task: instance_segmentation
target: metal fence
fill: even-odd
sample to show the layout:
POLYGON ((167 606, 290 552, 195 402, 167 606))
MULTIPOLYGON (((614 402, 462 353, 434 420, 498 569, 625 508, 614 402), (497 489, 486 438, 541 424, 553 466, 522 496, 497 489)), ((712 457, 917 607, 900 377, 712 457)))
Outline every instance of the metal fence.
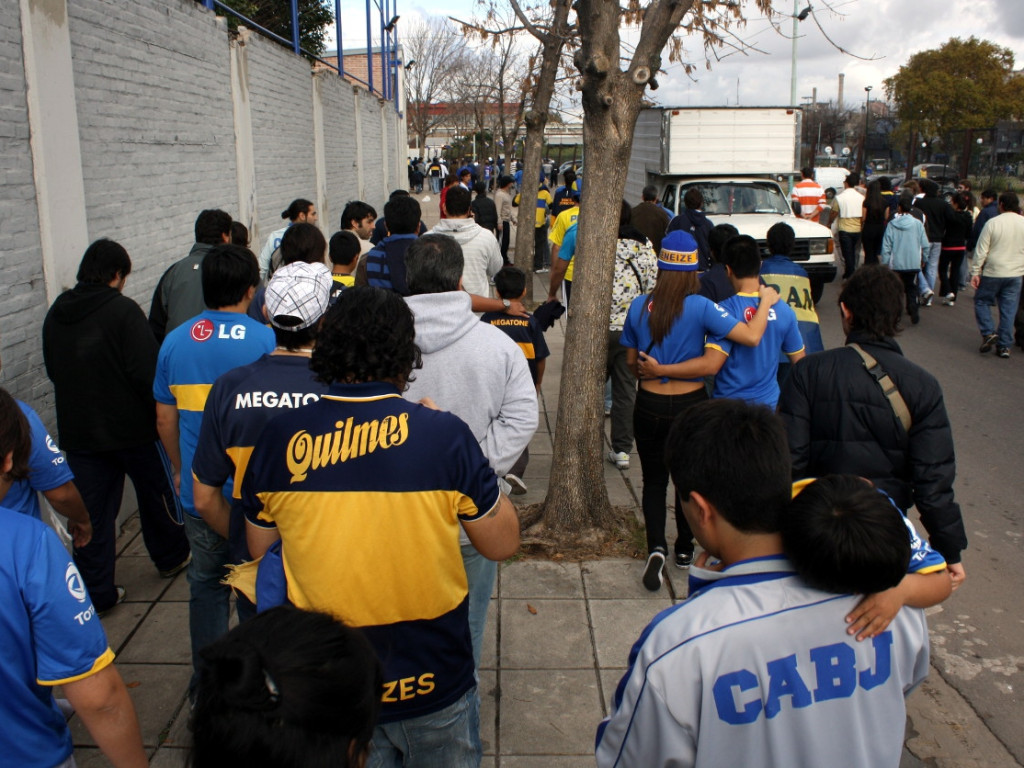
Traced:
POLYGON ((365 86, 370 92, 394 103, 396 111, 401 111, 399 96, 399 67, 403 66, 399 58, 397 0, 365 0, 366 64, 366 80, 344 69, 345 58, 342 48, 342 17, 340 0, 334 0, 333 9, 335 36, 337 44, 337 62, 333 63, 319 54, 306 49, 301 45, 303 26, 298 0, 290 0, 291 21, 290 25, 291 39, 285 37, 219 0, 198 0, 202 5, 215 12, 221 12, 234 18, 246 26, 292 49, 296 55, 305 56, 337 72, 339 76, 365 86), (373 39, 374 31, 379 31, 379 46, 375 47, 373 39))

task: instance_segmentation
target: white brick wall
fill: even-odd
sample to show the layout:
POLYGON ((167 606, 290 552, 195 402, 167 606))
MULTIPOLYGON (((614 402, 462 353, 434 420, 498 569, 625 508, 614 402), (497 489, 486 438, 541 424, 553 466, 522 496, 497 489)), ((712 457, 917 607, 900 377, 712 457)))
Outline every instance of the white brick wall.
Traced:
POLYGON ((231 108, 228 46, 225 31, 215 23, 215 17, 194 2, 115 2, 111 0, 75 0, 68 4, 90 241, 107 236, 125 245, 134 262, 125 291, 148 311, 153 289, 165 268, 185 255, 194 241, 194 221, 200 209, 217 207, 237 216, 233 114, 231 108))
POLYGON ((52 392, 42 371, 42 358, 39 332, 46 307, 32 159, 29 149, 29 133, 19 7, 17 2, 0 3, 0 237, 0 357, 3 363, 0 384, 14 396, 42 409, 44 418, 52 406, 52 392))
MULTIPOLYGON (((313 139, 311 69, 308 61, 272 41, 254 34, 248 45, 248 62, 250 103, 260 228, 264 239, 287 222, 280 215, 294 199, 301 198, 316 202, 315 173, 313 139)), ((262 248, 262 243, 252 245, 262 248)))
MULTIPOLYGON (((148 312, 153 288, 166 267, 186 254, 194 239, 194 221, 200 209, 216 207, 239 214, 234 117, 232 108, 228 35, 225 25, 193 0, 67 0, 67 5, 89 238, 109 237, 122 243, 132 256, 133 270, 125 291, 148 312)), ((35 407, 52 428, 52 393, 41 362, 41 324, 47 308, 26 103, 19 4, 5 1, 0 4, 0 308, 0 384, 35 407)), ((308 62, 276 44, 253 34, 247 50, 258 219, 263 235, 281 226, 280 213, 294 197, 316 199, 310 71, 308 62)), ((355 100, 351 86, 329 76, 323 88, 324 147, 327 164, 327 201, 334 220, 321 223, 325 232, 335 232, 345 202, 357 196, 356 164, 361 162, 367 187, 363 197, 381 211, 388 191, 405 182, 404 158, 389 159, 390 179, 382 179, 383 153, 394 151, 382 145, 379 101, 365 93, 360 97, 363 147, 356 147, 355 100)), ((388 136, 393 139, 398 117, 387 108, 388 136)))

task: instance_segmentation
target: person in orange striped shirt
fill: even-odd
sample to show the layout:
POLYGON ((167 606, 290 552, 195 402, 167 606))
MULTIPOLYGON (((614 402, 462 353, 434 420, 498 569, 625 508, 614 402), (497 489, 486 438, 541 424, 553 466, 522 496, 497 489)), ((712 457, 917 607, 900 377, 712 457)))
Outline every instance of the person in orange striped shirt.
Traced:
POLYGON ((815 181, 813 169, 809 167, 801 169, 802 180, 795 185, 790 198, 800 206, 798 215, 802 218, 817 222, 826 205, 825 193, 823 188, 815 181))

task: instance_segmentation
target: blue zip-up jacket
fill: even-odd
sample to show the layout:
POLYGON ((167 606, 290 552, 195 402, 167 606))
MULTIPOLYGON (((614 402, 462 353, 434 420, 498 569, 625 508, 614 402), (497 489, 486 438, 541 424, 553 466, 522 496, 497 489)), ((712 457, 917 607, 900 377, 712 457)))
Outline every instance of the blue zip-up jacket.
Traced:
POLYGON ((366 273, 368 285, 394 291, 403 296, 411 295, 406 280, 405 253, 416 238, 417 234, 399 234, 388 236, 366 254, 366 273))
POLYGON ((896 271, 920 270, 923 253, 927 251, 930 245, 924 226, 918 219, 909 214, 899 214, 889 222, 882 240, 881 262, 896 271))

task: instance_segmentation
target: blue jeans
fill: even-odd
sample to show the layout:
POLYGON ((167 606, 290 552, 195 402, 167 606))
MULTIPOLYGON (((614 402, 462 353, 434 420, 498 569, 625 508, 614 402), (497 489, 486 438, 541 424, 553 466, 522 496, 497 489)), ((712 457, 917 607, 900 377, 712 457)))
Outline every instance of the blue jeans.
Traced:
POLYGON ((440 190, 441 177, 429 176, 431 190, 433 194, 438 194, 440 190))
POLYGON ((844 264, 843 279, 848 279, 856 269, 858 265, 857 248, 860 238, 860 232, 849 232, 839 231, 838 236, 844 264))
POLYGON ((479 768, 482 756, 478 736, 472 733, 472 710, 477 709, 476 721, 479 721, 477 690, 475 686, 455 703, 437 712, 401 721, 376 726, 373 733, 367 768, 479 768))
POLYGON ((920 296, 926 296, 935 291, 938 274, 938 268, 941 251, 941 242, 930 243, 920 275, 919 284, 920 296))
POLYGON ((1014 339, 1014 318, 1020 298, 1022 277, 998 278, 982 276, 974 298, 977 324, 983 338, 998 332, 998 347, 1012 348, 1014 339), (998 306, 999 318, 998 330, 994 329, 991 310, 992 306, 998 306))
POLYGON ((470 544, 462 544, 461 552, 468 583, 468 615, 471 634, 475 667, 479 669, 483 638, 491 595, 496 577, 497 563, 484 557, 470 544))
POLYGON ((227 540, 220 536, 200 518, 185 513, 185 531, 191 546, 192 558, 187 575, 190 588, 189 623, 193 668, 193 689, 200 660, 199 651, 225 634, 228 630, 231 589, 219 582, 226 576, 226 565, 230 562, 227 540))

